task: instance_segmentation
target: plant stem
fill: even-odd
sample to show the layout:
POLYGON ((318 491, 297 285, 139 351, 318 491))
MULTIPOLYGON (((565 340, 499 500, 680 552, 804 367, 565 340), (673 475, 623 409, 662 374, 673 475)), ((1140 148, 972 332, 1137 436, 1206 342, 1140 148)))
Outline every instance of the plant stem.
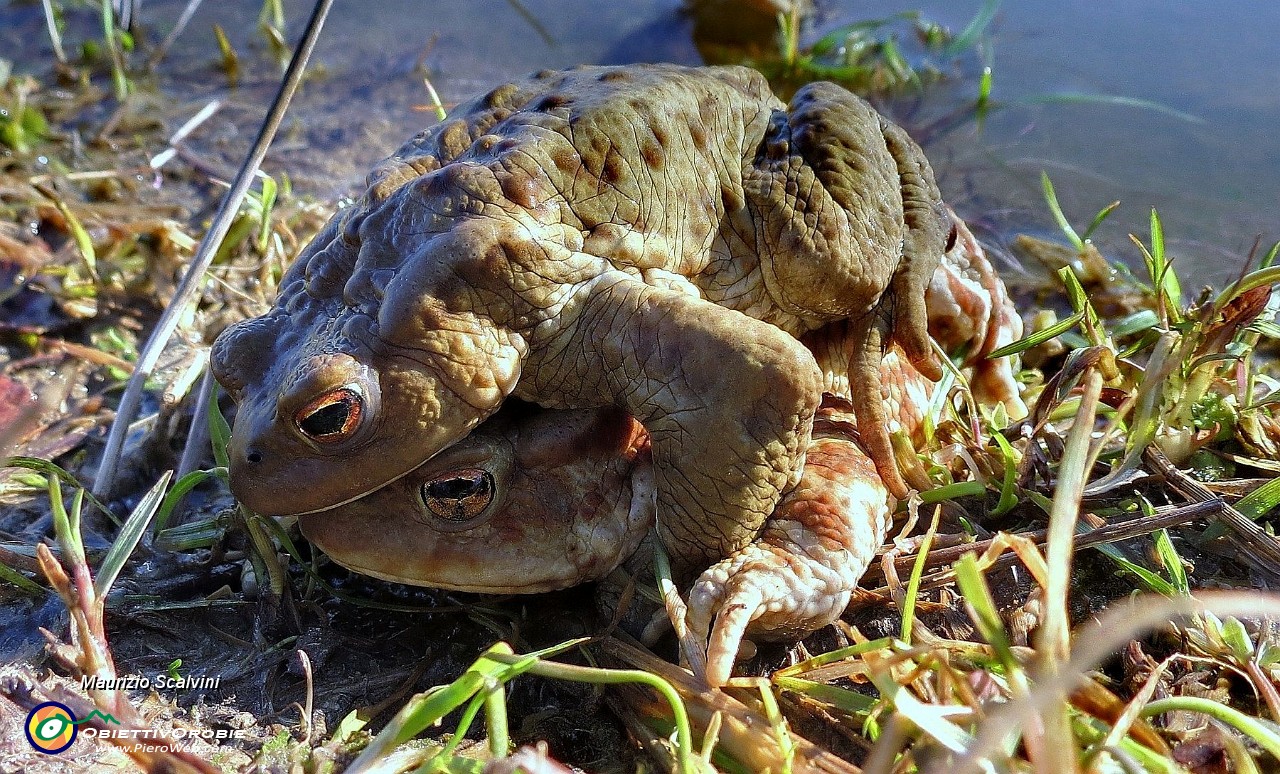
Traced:
POLYGON ((278 93, 270 108, 248 157, 235 178, 170 303, 165 310, 139 356, 137 364, 127 384, 109 433, 101 464, 94 483, 94 494, 106 497, 114 485, 126 431, 138 411, 142 391, 189 301, 201 287, 204 276, 225 236, 281 122, 292 97, 300 82, 333 0, 317 0, 302 39, 295 51, 278 93))
MULTIPOLYGON (((1101 372, 1095 365, 1085 375, 1080 408, 1068 435, 1050 513, 1046 552, 1048 579, 1045 590, 1045 617, 1038 634, 1036 646, 1042 668, 1049 674, 1055 674, 1070 658, 1070 624, 1067 605, 1075 531, 1083 489, 1087 479, 1090 445, 1103 379, 1101 372)), ((1046 750, 1075 750, 1065 695, 1064 701, 1055 703, 1043 717, 1046 750)), ((1070 754, 1054 756, 1053 765, 1059 765, 1069 759, 1075 769, 1075 756, 1070 754)))

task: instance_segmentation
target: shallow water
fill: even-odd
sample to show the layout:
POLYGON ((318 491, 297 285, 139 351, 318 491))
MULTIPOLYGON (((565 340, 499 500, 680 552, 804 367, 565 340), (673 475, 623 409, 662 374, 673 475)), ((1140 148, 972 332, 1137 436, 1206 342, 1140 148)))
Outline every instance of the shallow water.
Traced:
MULTIPOLYGON (((1149 208, 1158 207, 1188 287, 1230 279, 1259 235, 1265 246, 1280 236, 1280 107, 1274 30, 1280 29, 1280 4, 1225 0, 1171 3, 1154 0, 1126 0, 1105 4, 1044 0, 1005 1, 986 39, 998 104, 981 127, 970 119, 931 141, 928 148, 947 196, 968 217, 989 221, 1000 231, 1050 229, 1038 182, 1041 169, 1050 172, 1070 217, 1083 227, 1110 200, 1123 200, 1121 209, 1098 234, 1100 244, 1132 262, 1136 257, 1125 233, 1145 235, 1149 208), (1102 96, 1147 100, 1165 109, 1098 102, 1102 96)), ((315 60, 323 69, 299 98, 275 159, 320 196, 350 191, 366 168, 431 119, 418 64, 423 63, 446 105, 528 70, 577 64, 651 61, 700 62, 689 19, 681 14, 678 0, 524 0, 525 16, 506 0, 424 2, 337 3, 315 60)), ((278 74, 255 27, 260 3, 253 0, 205 2, 160 71, 162 85, 178 102, 164 117, 175 126, 212 97, 228 97, 230 106, 202 132, 232 149, 248 142, 278 74), (211 31, 215 22, 226 28, 242 59, 242 85, 228 92, 211 31)), ((836 0, 826 4, 806 35, 809 39, 842 23, 916 8, 954 30, 964 28, 981 1, 836 0)), ((21 68, 38 69, 52 58, 38 3, 0 7, 0 56, 18 59, 21 68)), ((921 103, 900 108, 908 124, 943 115, 974 98, 977 57, 971 57, 964 78, 928 91, 921 103)), ((167 32, 185 2, 152 0, 142 7, 153 38, 167 32)), ((73 12, 66 37, 73 42, 96 34, 93 13, 73 12)), ((289 34, 299 35, 311 3, 286 2, 289 34)))

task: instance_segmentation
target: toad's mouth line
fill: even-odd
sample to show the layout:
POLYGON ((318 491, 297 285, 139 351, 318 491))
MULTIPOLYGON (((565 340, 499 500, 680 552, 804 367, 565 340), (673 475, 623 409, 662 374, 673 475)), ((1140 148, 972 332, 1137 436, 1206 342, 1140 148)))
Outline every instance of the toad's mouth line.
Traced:
POLYGON ((326 512, 344 506, 361 499, 388 486, 413 473, 430 462, 437 456, 449 449, 447 447, 436 454, 429 457, 418 464, 396 475, 338 502, 313 509, 285 514, 279 518, 291 518, 326 512))

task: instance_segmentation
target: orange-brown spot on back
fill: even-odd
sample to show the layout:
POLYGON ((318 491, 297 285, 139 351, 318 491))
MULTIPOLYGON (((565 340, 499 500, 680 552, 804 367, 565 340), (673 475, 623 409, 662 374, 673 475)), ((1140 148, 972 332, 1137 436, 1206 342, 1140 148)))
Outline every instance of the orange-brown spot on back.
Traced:
POLYGON ((851 502, 856 507, 867 507, 867 519, 871 518, 883 507, 884 502, 868 502, 865 496, 847 496, 851 489, 868 489, 877 493, 877 497, 887 497, 886 489, 870 459, 855 444, 842 440, 818 440, 809 450, 803 479, 798 487, 786 496, 779 507, 775 516, 799 522, 815 535, 833 544, 848 547, 849 541, 847 522, 864 517, 844 512, 851 502))
POLYGON ((626 171, 626 167, 619 153, 614 152, 610 152, 605 157, 601 171, 600 176, 603 181, 611 185, 616 185, 624 176, 626 171))
POLYGON ((551 160, 559 171, 567 173, 574 171, 582 166, 582 160, 580 155, 570 146, 566 144, 555 148, 551 154, 551 160))
POLYGON ((500 182, 504 196, 515 205, 528 210, 536 207, 540 202, 541 187, 531 176, 522 171, 502 176, 500 182))
POLYGON ((646 143, 641 147, 641 152, 645 165, 650 169, 656 171, 663 169, 665 165, 665 154, 660 146, 652 143, 646 143))
POLYGON ((700 151, 704 151, 708 148, 706 131, 702 127, 697 124, 690 125, 690 137, 696 149, 700 151))

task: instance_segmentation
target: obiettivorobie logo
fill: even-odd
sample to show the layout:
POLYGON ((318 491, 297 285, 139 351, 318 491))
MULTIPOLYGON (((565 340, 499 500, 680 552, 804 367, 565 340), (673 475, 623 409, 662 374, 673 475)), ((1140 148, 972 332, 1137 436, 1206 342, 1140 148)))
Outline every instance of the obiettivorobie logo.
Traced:
POLYGON ((167 729, 121 727, 120 721, 113 716, 95 709, 84 719, 78 720, 67 706, 59 702, 50 701, 38 705, 28 714, 24 730, 27 740, 35 750, 48 754, 58 754, 68 749, 80 733, 80 727, 96 719, 102 722, 98 725, 87 725, 83 731, 86 737, 109 740, 118 745, 140 752, 155 752, 183 747, 191 740, 198 740, 214 745, 233 739, 241 739, 245 733, 244 729, 212 728, 186 728, 178 727, 167 729))
POLYGON ((28 713, 25 729, 26 738, 35 750, 48 754, 57 754, 63 752, 75 741, 78 731, 78 726, 97 718, 108 724, 119 724, 118 720, 111 715, 94 710, 84 720, 77 720, 71 710, 66 706, 58 702, 50 701, 38 705, 28 713))

